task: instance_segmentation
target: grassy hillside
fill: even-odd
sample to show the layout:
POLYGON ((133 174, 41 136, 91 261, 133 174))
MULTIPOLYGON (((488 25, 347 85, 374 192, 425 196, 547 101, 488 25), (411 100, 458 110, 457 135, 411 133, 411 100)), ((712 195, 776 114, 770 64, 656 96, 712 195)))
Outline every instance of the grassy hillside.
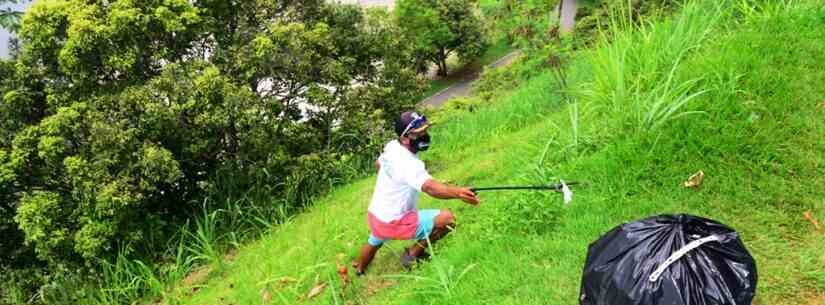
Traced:
POLYGON ((802 214, 807 211, 825 223, 825 81, 825 10, 819 1, 751 6, 748 1, 720 5, 713 1, 699 1, 684 7, 676 17, 632 28, 616 17, 613 28, 593 50, 579 52, 567 67, 573 101, 563 100, 551 70, 534 79, 496 103, 441 122, 432 129, 434 147, 424 156, 434 177, 463 185, 528 184, 554 182, 559 178, 588 182, 588 186, 576 189, 572 204, 565 206, 556 194, 534 192, 482 193, 479 207, 424 198, 419 206, 449 208, 458 214, 458 229, 435 247, 433 261, 407 273, 398 265, 398 255, 407 242, 390 242, 379 253, 368 274, 345 286, 336 273, 336 263, 348 265, 368 235, 365 215, 375 177, 350 184, 317 201, 314 207, 253 243, 240 248, 224 267, 200 281, 192 277, 177 293, 181 304, 577 304, 581 273, 588 244, 613 227, 621 223, 661 213, 690 213, 722 221, 736 229, 758 263, 759 281, 756 304, 825 304, 825 232, 818 232, 802 214), (707 177, 699 189, 684 189, 680 183, 700 169, 707 177), (319 295, 307 298, 312 288, 325 284, 319 295))

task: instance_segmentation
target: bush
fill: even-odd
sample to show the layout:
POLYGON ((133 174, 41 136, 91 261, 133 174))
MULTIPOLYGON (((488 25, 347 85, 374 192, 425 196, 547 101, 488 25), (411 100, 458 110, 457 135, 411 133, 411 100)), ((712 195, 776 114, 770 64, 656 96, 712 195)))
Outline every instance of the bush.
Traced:
MULTIPOLYGON (((423 87, 416 75, 412 53, 387 13, 365 13, 357 7, 316 2, 293 2, 149 1, 101 3, 71 0, 34 4, 23 18, 20 34, 23 50, 14 63, 0 61, 0 212, 4 219, 0 229, 11 237, 0 244, 0 268, 21 268, 29 265, 16 259, 21 253, 35 254, 33 265, 54 274, 51 283, 66 283, 66 293, 95 279, 90 274, 117 259, 152 261, 162 259, 169 239, 205 209, 219 212, 212 221, 216 222, 215 241, 237 240, 247 234, 230 232, 240 223, 243 231, 273 221, 282 221, 288 214, 307 206, 314 196, 361 173, 370 164, 363 155, 376 152, 376 142, 389 131, 388 119, 411 106, 423 87), (257 224, 244 223, 238 208, 256 212, 257 224)), ((20 289, 33 293, 29 285, 20 289)))

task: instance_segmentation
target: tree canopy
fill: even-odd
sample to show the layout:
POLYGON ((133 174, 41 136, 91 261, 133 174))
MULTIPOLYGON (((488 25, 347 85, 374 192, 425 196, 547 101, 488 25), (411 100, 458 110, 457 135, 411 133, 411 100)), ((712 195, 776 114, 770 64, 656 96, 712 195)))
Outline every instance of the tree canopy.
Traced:
POLYGON ((11 249, 30 249, 46 264, 90 264, 123 248, 128 253, 167 235, 193 212, 213 184, 209 180, 219 173, 254 181, 265 170, 275 192, 283 189, 283 180, 306 167, 338 162, 379 148, 369 140, 388 131, 384 123, 398 111, 412 106, 422 87, 411 58, 413 53, 385 12, 366 13, 356 6, 329 4, 322 1, 183 0, 43 1, 36 2, 23 17, 19 33, 22 50, 15 62, 0 61, 0 228, 10 238, 0 243, 0 265, 14 264, 11 249))
POLYGON ((406 36, 413 43, 419 71, 426 71, 430 63, 438 65, 438 75, 447 76, 447 60, 451 54, 456 53, 463 61, 469 61, 480 57, 486 49, 488 43, 484 34, 484 27, 475 7, 474 1, 466 0, 400 0, 397 4, 396 13, 399 25, 404 29, 406 36))
MULTIPOLYGON (((8 30, 14 31, 18 29, 20 16, 22 15, 22 12, 16 11, 9 7, 0 7, 0 28, 4 28, 8 30)), ((0 6, 22 2, 17 0, 0 0, 0 6)))

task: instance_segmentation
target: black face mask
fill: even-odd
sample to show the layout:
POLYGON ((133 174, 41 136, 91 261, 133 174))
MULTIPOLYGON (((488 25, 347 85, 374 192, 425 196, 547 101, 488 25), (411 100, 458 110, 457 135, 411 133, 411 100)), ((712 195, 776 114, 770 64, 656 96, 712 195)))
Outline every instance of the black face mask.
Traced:
POLYGON ((413 140, 411 140, 411 146, 414 151, 414 152, 425 151, 429 148, 430 142, 430 137, 427 133, 426 135, 421 136, 413 140))

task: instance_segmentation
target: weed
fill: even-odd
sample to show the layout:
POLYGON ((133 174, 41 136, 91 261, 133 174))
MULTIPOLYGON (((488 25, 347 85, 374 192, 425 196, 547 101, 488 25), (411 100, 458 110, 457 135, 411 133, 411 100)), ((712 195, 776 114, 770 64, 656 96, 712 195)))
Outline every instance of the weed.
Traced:
POLYGON ((202 217, 196 218, 195 222, 194 231, 187 231, 186 233, 193 243, 187 245, 187 250, 192 254, 195 261, 212 267, 216 270, 222 270, 224 265, 223 256, 223 250, 221 247, 221 240, 216 226, 220 210, 209 212, 204 204, 202 217))
POLYGON ((470 264, 460 270, 454 266, 446 263, 434 262, 431 268, 435 274, 431 276, 413 275, 396 275, 386 276, 387 278, 411 280, 422 286, 419 288, 411 294, 429 297, 440 297, 449 300, 455 295, 455 291, 461 281, 472 269, 476 267, 476 264, 470 264))

